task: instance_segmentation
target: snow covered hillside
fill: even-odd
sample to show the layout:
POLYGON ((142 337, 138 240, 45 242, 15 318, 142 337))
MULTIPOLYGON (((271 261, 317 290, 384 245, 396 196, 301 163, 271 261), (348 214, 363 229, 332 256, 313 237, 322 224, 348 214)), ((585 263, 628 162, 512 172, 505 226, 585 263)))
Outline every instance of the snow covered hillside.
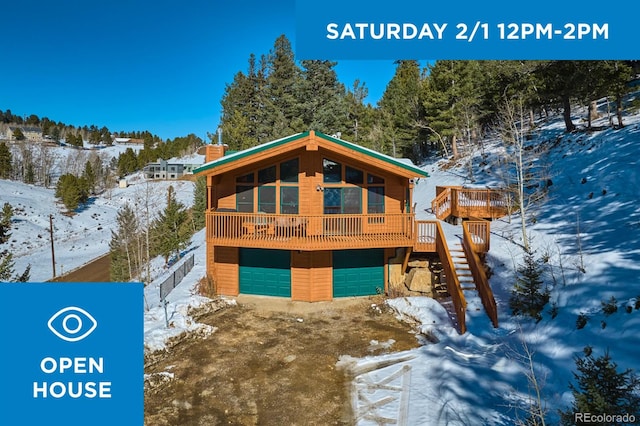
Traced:
POLYGON ((148 197, 149 205, 153 206, 152 214, 161 211, 166 204, 168 185, 173 185, 179 201, 190 207, 193 203, 193 181, 145 181, 140 173, 127 178, 130 184, 127 188, 113 188, 98 196, 93 198, 72 217, 62 213, 67 210, 54 197, 55 190, 13 181, 0 180, 0 206, 7 202, 14 208, 11 238, 5 246, 14 254, 15 270, 21 273, 27 265, 31 265, 31 282, 47 281, 52 278, 51 250, 49 232, 49 215, 53 216, 56 269, 57 275, 61 275, 107 253, 112 230, 117 228, 116 218, 118 210, 127 203, 139 209, 143 208, 148 197))
MULTIPOLYGON (((565 134, 561 120, 541 124, 530 144, 550 148, 537 160, 548 164, 552 181, 548 199, 534 211, 528 227, 536 257, 546 259, 544 280, 551 290, 551 303, 546 306, 541 322, 510 316, 509 297, 515 281, 514 267, 522 260, 520 225, 517 217, 492 222, 491 250, 486 257, 493 273, 490 280, 498 306, 500 328, 493 329, 476 294, 466 291, 468 331, 463 337, 455 332, 443 307, 430 299, 399 299, 388 302, 406 317, 421 321, 421 331, 434 342, 412 352, 413 359, 357 377, 355 387, 358 393, 369 391, 368 401, 376 401, 394 393, 368 388, 371 382, 383 381, 404 365, 411 366, 411 383, 408 389, 408 424, 439 425, 514 424, 516 420, 526 418, 526 410, 533 400, 533 388, 527 377, 529 367, 526 352, 532 353, 534 370, 541 385, 543 403, 547 411, 548 424, 557 424, 559 409, 568 409, 572 400, 569 386, 577 357, 588 344, 598 357, 608 350, 620 370, 640 368, 638 357, 640 314, 636 304, 640 299, 640 144, 640 115, 627 116, 624 129, 565 134), (614 297, 618 311, 607 315, 602 305, 614 297), (580 314, 588 318, 586 326, 578 330, 576 322, 580 314), (558 307, 555 319, 550 313, 552 304, 558 307)), ((416 188, 417 214, 419 218, 432 218, 429 202, 435 197, 435 185, 468 185, 468 165, 465 159, 457 167, 442 169, 444 162, 424 165, 431 177, 418 183, 416 188)), ((500 179, 496 176, 499 148, 487 148, 485 158, 474 158, 474 186, 500 186, 500 179)), ((377 410, 377 415, 396 418, 401 409, 400 400, 377 410)), ((461 234, 459 227, 443 224, 448 235, 461 234)), ((359 367, 382 360, 371 358, 357 361, 359 367)), ((354 405, 360 410, 367 405, 354 397, 354 405)), ((404 353, 386 356, 387 360, 407 357, 404 353)), ((358 425, 377 424, 363 419, 358 425)))
MULTIPOLYGON (((529 371, 528 350, 540 385, 548 424, 558 424, 558 409, 567 409, 571 403, 569 386, 575 366, 574 360, 588 344, 598 356, 608 349, 620 371, 627 368, 638 369, 637 348, 639 344, 640 310, 634 308, 640 297, 640 214, 636 204, 640 198, 638 158, 640 154, 640 118, 640 114, 627 117, 624 129, 565 134, 560 119, 541 124, 531 144, 542 144, 550 149, 538 159, 549 164, 553 184, 549 189, 549 197, 533 214, 529 228, 536 257, 546 259, 544 280, 551 290, 551 303, 545 308, 541 322, 510 316, 508 301, 515 280, 514 269, 523 257, 518 217, 500 219, 492 223, 492 247, 486 258, 494 274, 490 278, 498 306, 500 328, 493 329, 476 294, 466 291, 468 333, 458 336, 444 307, 435 300, 424 298, 404 298, 387 301, 402 317, 418 324, 419 335, 426 338, 423 346, 411 351, 362 359, 342 358, 337 364, 357 372, 353 384, 353 406, 359 425, 374 425, 372 418, 404 419, 409 425, 512 425, 524 418, 534 396, 527 375, 529 371), (619 310, 609 316, 602 311, 602 304, 614 296, 619 310), (578 330, 575 322, 581 313, 589 317, 586 326, 578 330), (557 316, 550 315, 552 303, 557 307, 557 316), (389 403, 376 405, 382 399, 389 403)), ((215 330, 199 327, 186 314, 188 306, 202 304, 202 297, 194 295, 197 281, 204 272, 204 255, 197 255, 194 270, 170 296, 170 310, 176 321, 169 330, 163 327, 164 316, 157 301, 157 282, 147 288, 152 308, 145 314, 145 342, 148 349, 161 349, 167 338, 183 331, 195 330, 205 335, 215 330)), ((465 160, 451 168, 441 161, 422 165, 432 177, 418 181, 415 192, 416 212, 419 219, 434 219, 429 209, 437 185, 468 185, 468 164, 465 160)), ((499 186, 501 182, 496 173, 500 147, 488 143, 484 158, 473 158, 475 186, 499 186)), ((191 241, 197 253, 201 253, 205 244, 202 231, 191 241)), ((444 223, 445 233, 454 238, 462 233, 460 228, 444 223)))
MULTIPOLYGON (((424 345, 411 351, 361 359, 342 358, 338 363, 359 372, 353 381, 353 404, 356 415, 365 413, 393 419, 404 418, 409 425, 512 425, 524 417, 534 394, 527 377, 530 367, 526 355, 527 349, 532 355, 533 369, 539 381, 548 424, 558 424, 558 410, 568 408, 571 402, 569 387, 576 358, 588 344, 598 357, 608 350, 620 371, 629 368, 639 371, 638 355, 640 320, 640 258, 640 114, 625 116, 625 128, 565 134, 561 118, 540 124, 529 144, 547 148, 537 160, 548 165, 552 182, 546 201, 531 212, 528 228, 536 258, 543 259, 544 279, 552 297, 539 322, 509 315, 509 296, 515 280, 514 267, 521 262, 523 250, 519 219, 515 216, 492 221, 491 249, 486 258, 492 272, 490 280, 497 301, 500 327, 493 329, 476 294, 467 290, 467 333, 458 336, 443 305, 429 298, 400 298, 388 302, 403 318, 419 322, 420 335, 426 337, 424 345), (618 311, 608 314, 603 311, 603 302, 611 302, 614 297, 618 311), (581 329, 575 325, 580 314, 588 320, 581 329), (373 385, 384 380, 399 391, 373 385), (386 398, 391 402, 377 406, 366 403, 386 398), (550 314, 552 304, 558 308, 555 315, 550 314)), ((54 214, 59 262, 67 270, 107 251, 116 211, 125 202, 141 202, 147 184, 140 179, 127 189, 114 189, 110 199, 97 199, 71 219, 60 214, 53 197, 53 191, 0 180, 0 199, 11 203, 17 209, 11 243, 16 256, 16 271, 31 263, 33 282, 49 278, 48 214, 54 214)), ((195 254, 195 268, 169 296, 172 327, 167 329, 157 294, 161 277, 145 288, 148 308, 145 313, 145 346, 150 350, 162 348, 168 337, 184 331, 196 331, 205 335, 215 330, 199 327, 187 316, 189 306, 201 305, 205 299, 195 294, 197 282, 204 274, 204 231, 194 235, 190 248, 195 254)), ((470 182, 467 159, 452 167, 443 160, 422 165, 431 177, 419 180, 414 191, 418 219, 434 219, 429 207, 437 185, 499 186, 500 145, 488 141, 483 154, 472 159, 474 182, 470 182)), ((160 210, 169 183, 175 186, 182 202, 190 205, 193 191, 191 182, 160 182, 151 184, 160 210)), ((462 228, 443 223, 446 235, 456 238, 462 228)), ((378 424, 360 415, 359 425, 378 424)))

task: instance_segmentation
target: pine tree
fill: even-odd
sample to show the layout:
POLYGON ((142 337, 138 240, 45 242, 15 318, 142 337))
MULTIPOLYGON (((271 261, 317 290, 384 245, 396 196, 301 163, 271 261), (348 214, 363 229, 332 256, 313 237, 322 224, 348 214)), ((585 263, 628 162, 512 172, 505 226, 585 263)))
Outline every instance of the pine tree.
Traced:
POLYGON ((205 224, 205 212, 206 208, 207 188, 207 181, 205 176, 199 176, 195 183, 194 192, 194 204, 192 208, 193 222, 194 229, 197 230, 204 228, 205 224))
POLYGON ((9 233, 11 226, 11 222, 13 214, 13 210, 12 206, 8 203, 4 203, 2 211, 0 217, 0 244, 3 244, 7 242, 11 236, 11 233, 9 233))
POLYGON ((550 294, 548 288, 543 288, 542 274, 542 270, 533 253, 531 250, 526 250, 524 254, 523 264, 518 267, 517 272, 516 283, 511 293, 509 305, 513 315, 523 315, 528 316, 539 322, 542 318, 541 313, 545 305, 549 302, 550 294))
POLYGON ((35 183, 35 175, 34 166, 32 161, 28 161, 26 167, 25 175, 24 178, 24 182, 28 184, 32 184, 35 183))
POLYGON ((97 182, 96 174, 90 161, 86 161, 83 173, 83 177, 86 181, 87 188, 90 194, 95 194, 96 180, 97 182))
POLYGON ((138 257, 136 252, 138 248, 135 243, 137 240, 137 236, 140 231, 139 227, 139 223, 134 211, 128 203, 117 212, 117 227, 116 231, 112 231, 112 236, 109 244, 110 250, 110 277, 112 281, 130 281, 138 272, 141 265, 136 264, 138 257))
MULTIPOLYGON (((617 365, 612 359, 608 351, 598 358, 593 358, 592 347, 584 347, 584 357, 577 357, 575 361, 578 372, 573 373, 576 384, 570 383, 570 388, 574 398, 573 406, 567 411, 561 412, 561 419, 563 424, 571 425, 575 423, 574 413, 584 413, 618 415, 623 415, 627 414, 640 417, 640 380, 630 368, 622 372, 617 372, 617 365)), ((611 424, 612 421, 598 424, 611 424)))
POLYGON ((13 160, 12 155, 8 147, 4 141, 0 142, 0 179, 7 179, 11 177, 12 171, 12 162, 13 160))
MULTIPOLYGON (((347 116, 347 105, 345 101, 345 87, 339 81, 334 68, 337 64, 336 62, 321 60, 305 60, 301 62, 302 68, 302 80, 297 94, 298 98, 299 117, 302 121, 301 126, 308 129, 312 129, 331 134, 339 132, 348 127, 347 116)), ((298 125, 294 123, 293 128, 298 125)))
POLYGON ((10 281, 19 282, 28 282, 30 275, 30 266, 29 264, 22 274, 17 274, 12 278, 14 271, 14 267, 13 254, 6 249, 3 249, 1 246, 8 241, 11 235, 9 232, 11 227, 11 221, 13 213, 13 207, 8 203, 4 203, 0 219, 0 282, 6 282, 10 281))
POLYGON ((479 132, 479 122, 481 114, 481 106, 482 92, 481 87, 482 79, 481 64, 477 61, 453 61, 448 60, 437 62, 429 68, 429 72, 423 86, 422 100, 425 111, 425 121, 431 133, 431 137, 448 141, 451 145, 453 157, 458 157, 458 145, 465 140, 469 145, 479 132))
POLYGON ((167 198, 167 206, 158 216, 153 225, 153 233, 155 237, 155 251, 164 257, 166 265, 169 261, 169 258, 173 255, 179 257, 180 251, 186 247, 190 237, 190 233, 187 224, 188 215, 184 205, 175 199, 175 192, 172 186, 169 186, 167 198))
POLYGON ((15 128, 14 132, 13 130, 13 135, 16 140, 19 141, 25 140, 25 136, 21 129, 19 128, 15 128))
POLYGON ((267 120, 271 125, 272 139, 288 136, 295 132, 305 130, 296 127, 294 123, 298 110, 298 102, 296 94, 301 82, 300 70, 296 65, 293 51, 290 42, 285 35, 281 35, 276 40, 267 60, 268 70, 266 93, 271 102, 266 106, 268 116, 267 120))
POLYGON ((55 196, 58 197, 69 211, 77 209, 79 205, 84 203, 88 200, 89 192, 89 187, 87 181, 83 176, 79 178, 72 174, 65 174, 60 177, 56 186, 55 196))
POLYGON ((416 125, 423 120, 424 112, 420 97, 421 78, 419 64, 413 60, 397 61, 397 67, 394 76, 387 86, 383 95, 379 102, 379 106, 385 120, 386 130, 391 138, 391 154, 395 156, 402 156, 417 159, 422 144, 426 139, 426 133, 416 125))

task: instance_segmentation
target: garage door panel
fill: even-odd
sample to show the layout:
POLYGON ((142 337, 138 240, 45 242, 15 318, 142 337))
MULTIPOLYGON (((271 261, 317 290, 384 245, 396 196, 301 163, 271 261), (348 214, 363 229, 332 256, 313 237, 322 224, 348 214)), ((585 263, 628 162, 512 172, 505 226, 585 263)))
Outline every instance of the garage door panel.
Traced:
POLYGON ((346 250, 333 252, 333 297, 340 297, 374 295, 378 293, 379 289, 384 288, 384 249, 369 249, 367 250, 346 250))
POLYGON ((239 274, 240 288, 240 293, 262 295, 286 297, 291 297, 290 252, 281 250, 245 249, 240 249, 240 270, 239 274))

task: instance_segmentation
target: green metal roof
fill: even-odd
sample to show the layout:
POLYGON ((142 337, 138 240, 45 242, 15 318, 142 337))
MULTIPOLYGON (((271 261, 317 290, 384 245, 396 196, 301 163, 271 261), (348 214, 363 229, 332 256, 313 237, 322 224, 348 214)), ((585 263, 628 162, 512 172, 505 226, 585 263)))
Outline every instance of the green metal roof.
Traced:
MULTIPOLYGON (((227 155, 194 169, 194 173, 199 173, 222 165, 227 164, 287 143, 304 138, 308 136, 311 132, 307 131, 269 142, 227 155)), ((414 165, 406 162, 350 142, 329 136, 321 132, 315 131, 315 135, 320 138, 340 145, 354 151, 386 162, 416 174, 416 176, 429 177, 428 173, 414 165)))

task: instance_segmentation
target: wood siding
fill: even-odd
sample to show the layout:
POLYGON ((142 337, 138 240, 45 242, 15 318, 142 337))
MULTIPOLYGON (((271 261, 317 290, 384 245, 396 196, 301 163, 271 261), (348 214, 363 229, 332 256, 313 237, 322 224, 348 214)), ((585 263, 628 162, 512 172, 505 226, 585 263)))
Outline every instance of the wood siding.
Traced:
POLYGON ((214 249, 214 277, 217 293, 230 296, 237 296, 239 293, 239 249, 235 247, 230 247, 216 246, 214 249))
POLYGON ((332 300, 332 276, 331 251, 299 252, 294 251, 292 254, 292 267, 291 271, 292 289, 292 300, 312 302, 332 300))

